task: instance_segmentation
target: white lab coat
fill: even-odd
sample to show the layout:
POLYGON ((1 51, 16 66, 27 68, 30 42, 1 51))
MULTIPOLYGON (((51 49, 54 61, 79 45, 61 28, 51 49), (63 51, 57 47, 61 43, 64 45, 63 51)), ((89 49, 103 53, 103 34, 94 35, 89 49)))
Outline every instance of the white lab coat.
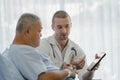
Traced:
MULTIPOLYGON (((57 43, 54 37, 54 36, 55 35, 51 36, 47 38, 42 39, 40 43, 40 45, 37 49, 44 53, 45 54, 49 55, 48 56, 53 62, 56 66, 61 67, 63 63, 63 62, 70 63, 70 60, 72 56, 72 52, 73 53, 75 54, 75 58, 81 58, 86 55, 84 53, 83 51, 79 46, 69 39, 66 49, 64 54, 65 54, 63 59, 63 57, 61 52, 59 48, 58 47, 57 43), (72 50, 73 47, 75 50, 72 50)), ((80 75, 77 77, 81 78, 81 76, 82 76, 85 71, 86 73, 87 64, 86 62, 84 68, 78 71, 78 75, 80 75)))

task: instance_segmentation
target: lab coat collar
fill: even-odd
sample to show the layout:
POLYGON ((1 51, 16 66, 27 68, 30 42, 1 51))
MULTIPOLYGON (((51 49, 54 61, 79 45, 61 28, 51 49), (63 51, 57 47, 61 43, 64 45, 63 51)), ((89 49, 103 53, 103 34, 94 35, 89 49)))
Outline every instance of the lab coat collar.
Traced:
MULTIPOLYGON (((56 45, 56 42, 58 45, 58 43, 55 38, 55 35, 54 34, 48 38, 50 44, 51 42, 52 45, 56 45)), ((72 46, 71 43, 71 41, 68 37, 68 41, 67 46, 72 46)))
MULTIPOLYGON (((71 52, 72 44, 70 39, 68 39, 68 42, 66 46, 67 47, 66 52, 64 58, 64 62, 69 63, 70 63, 69 60, 71 57, 71 52)), ((48 42, 54 46, 56 46, 56 40, 54 35, 50 36, 48 40, 50 41, 48 42)), ((61 52, 59 52, 59 50, 57 50, 58 48, 55 47, 55 51, 56 49, 58 52, 57 55, 58 53, 59 57, 61 57, 62 59, 61 52)))

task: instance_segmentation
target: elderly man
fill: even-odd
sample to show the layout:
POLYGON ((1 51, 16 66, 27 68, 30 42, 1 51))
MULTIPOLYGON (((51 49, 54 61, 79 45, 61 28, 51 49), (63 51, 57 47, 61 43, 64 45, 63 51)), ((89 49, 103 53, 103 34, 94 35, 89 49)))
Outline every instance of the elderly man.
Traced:
POLYGON ((64 64, 62 70, 61 70, 52 64, 52 63, 42 52, 38 52, 35 48, 40 45, 39 44, 41 35, 42 26, 39 17, 33 14, 26 13, 22 15, 18 21, 16 28, 16 34, 14 39, 8 50, 6 53, 7 57, 13 62, 18 70, 24 78, 24 79, 29 80, 63 80, 67 78, 68 77, 74 77, 76 72, 74 67, 72 65, 68 64, 64 64))

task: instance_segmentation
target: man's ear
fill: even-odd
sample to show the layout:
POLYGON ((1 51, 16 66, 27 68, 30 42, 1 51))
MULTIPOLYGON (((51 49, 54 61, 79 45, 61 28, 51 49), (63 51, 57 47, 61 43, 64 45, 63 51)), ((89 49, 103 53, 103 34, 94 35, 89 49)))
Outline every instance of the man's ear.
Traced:
POLYGON ((26 27, 23 32, 25 34, 23 35, 28 35, 30 32, 30 28, 28 27, 26 27))

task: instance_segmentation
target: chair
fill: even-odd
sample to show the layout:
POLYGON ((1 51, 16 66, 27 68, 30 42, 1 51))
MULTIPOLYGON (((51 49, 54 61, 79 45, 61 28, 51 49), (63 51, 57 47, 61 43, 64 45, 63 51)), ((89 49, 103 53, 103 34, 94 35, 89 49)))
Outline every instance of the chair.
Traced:
POLYGON ((0 80, 24 80, 20 73, 19 72, 16 68, 14 64, 13 64, 11 60, 4 56, 0 54, 0 80))

